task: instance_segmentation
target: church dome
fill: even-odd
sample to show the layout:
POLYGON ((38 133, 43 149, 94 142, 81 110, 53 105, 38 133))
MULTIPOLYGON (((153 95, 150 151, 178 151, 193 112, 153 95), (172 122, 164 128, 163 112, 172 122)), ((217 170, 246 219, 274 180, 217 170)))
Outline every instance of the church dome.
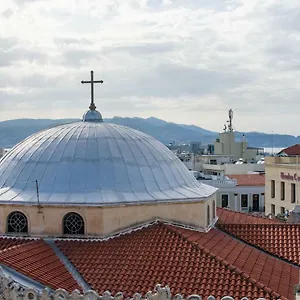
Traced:
POLYGON ((29 137, 17 145, 5 156, 0 161, 0 203, 24 204, 37 203, 37 194, 42 205, 60 204, 69 205, 75 204, 98 205, 114 205, 122 203, 138 203, 158 201, 188 201, 204 199, 212 195, 216 190, 215 188, 198 182, 185 166, 168 148, 152 137, 143 133, 127 127, 99 122, 78 122, 59 126, 39 132, 29 137))

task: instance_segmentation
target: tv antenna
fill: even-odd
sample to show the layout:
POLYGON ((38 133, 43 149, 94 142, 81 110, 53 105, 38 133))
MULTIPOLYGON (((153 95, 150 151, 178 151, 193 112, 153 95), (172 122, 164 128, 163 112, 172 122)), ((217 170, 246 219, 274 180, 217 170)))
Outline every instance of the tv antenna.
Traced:
POLYGON ((233 130, 233 122, 232 124, 233 116, 233 111, 231 108, 229 111, 229 120, 226 122, 230 123, 228 125, 228 129, 231 133, 233 130))

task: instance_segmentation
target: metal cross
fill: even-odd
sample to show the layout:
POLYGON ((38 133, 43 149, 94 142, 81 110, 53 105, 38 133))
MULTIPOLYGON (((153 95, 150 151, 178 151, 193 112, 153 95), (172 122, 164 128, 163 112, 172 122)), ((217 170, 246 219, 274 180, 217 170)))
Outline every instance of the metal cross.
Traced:
POLYGON ((91 73, 91 80, 89 81, 81 81, 82 84, 89 83, 91 84, 91 102, 90 107, 89 105, 90 110, 95 110, 96 108, 95 104, 94 103, 94 83, 103 83, 103 80, 98 81, 94 81, 94 73, 93 71, 89 72, 91 73))

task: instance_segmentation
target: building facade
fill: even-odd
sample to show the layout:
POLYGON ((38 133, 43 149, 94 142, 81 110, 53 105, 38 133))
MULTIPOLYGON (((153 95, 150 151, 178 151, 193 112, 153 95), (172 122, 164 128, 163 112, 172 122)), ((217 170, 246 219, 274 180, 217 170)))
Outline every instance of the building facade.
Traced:
POLYGON ((298 196, 299 192, 300 171, 299 164, 300 160, 299 157, 267 157, 265 166, 266 186, 266 214, 271 213, 275 215, 281 214, 285 214, 294 208, 298 204, 299 200, 298 196))
POLYGON ((216 199, 217 207, 228 208, 235 211, 240 212, 264 212, 265 200, 265 176, 262 174, 237 174, 225 176, 222 180, 218 177, 214 179, 208 180, 204 180, 205 183, 213 186, 218 188, 218 191, 216 195, 216 199))
POLYGON ((214 154, 219 155, 233 155, 233 160, 237 160, 241 158, 245 161, 256 161, 260 159, 260 158, 264 156, 264 150, 261 148, 248 147, 248 143, 244 140, 237 142, 235 139, 235 131, 226 131, 221 133, 220 133, 214 144, 214 154))
POLYGON ((183 161, 189 170, 199 171, 209 175, 214 175, 221 176, 235 174, 246 174, 250 172, 255 172, 264 173, 264 159, 262 158, 258 162, 254 163, 246 163, 239 161, 235 163, 232 162, 234 156, 230 155, 198 155, 193 157, 189 160, 183 161))

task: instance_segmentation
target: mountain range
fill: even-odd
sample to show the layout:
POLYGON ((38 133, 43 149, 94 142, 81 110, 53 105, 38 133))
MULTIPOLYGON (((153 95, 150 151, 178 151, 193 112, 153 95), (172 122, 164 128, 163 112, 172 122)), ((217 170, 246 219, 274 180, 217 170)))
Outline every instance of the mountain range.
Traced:
MULTIPOLYGON (((203 144, 213 143, 217 137, 218 133, 194 125, 176 124, 152 117, 146 119, 141 118, 114 117, 110 119, 104 119, 104 122, 108 122, 133 128, 148 134, 154 137, 166 145, 172 142, 186 143, 191 142, 200 142, 203 144)), ((5 148, 10 148, 30 135, 38 131, 63 124, 79 121, 79 119, 17 119, 0 122, 0 147, 5 148)), ((241 140, 244 134, 249 146, 258 147, 286 147, 300 142, 300 137, 296 137, 291 135, 275 134, 270 134, 258 132, 236 132, 236 139, 241 140)))

